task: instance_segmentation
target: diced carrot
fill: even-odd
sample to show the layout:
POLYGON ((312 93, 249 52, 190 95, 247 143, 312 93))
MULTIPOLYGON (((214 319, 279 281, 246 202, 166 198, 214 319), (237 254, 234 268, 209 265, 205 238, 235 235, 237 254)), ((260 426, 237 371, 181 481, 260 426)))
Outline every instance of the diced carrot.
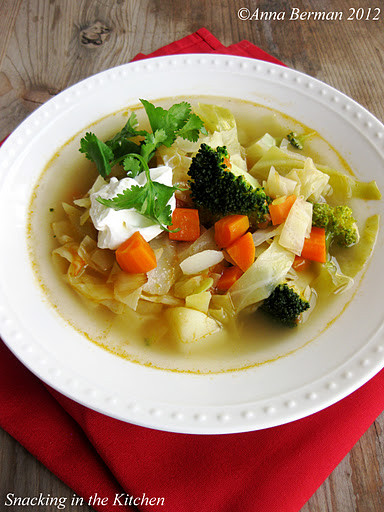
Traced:
POLYGON ((296 255, 294 261, 292 265, 292 268, 298 272, 303 271, 308 269, 311 263, 310 260, 304 258, 304 257, 296 255))
POLYGON ((225 291, 229 289, 241 276, 244 272, 237 266, 232 266, 224 269, 223 273, 217 283, 216 287, 220 290, 225 291))
POLYGON ((282 202, 273 203, 269 205, 269 211, 272 221, 273 225, 278 225, 285 221, 288 215, 291 208, 296 200, 296 195, 290 195, 285 198, 282 202))
POLYGON ((157 265, 156 257, 154 252, 150 245, 145 240, 140 233, 137 231, 127 240, 121 244, 115 252, 117 262, 123 271, 130 273, 145 273, 155 268, 157 265))
POLYGON ((247 233, 239 238, 232 244, 226 249, 229 255, 238 267, 244 272, 251 266, 254 261, 255 257, 255 247, 252 235, 249 231, 247 233))
POLYGON ((313 227, 312 228, 309 238, 305 238, 304 243, 303 249, 301 253, 301 256, 306 259, 322 263, 326 263, 326 251, 325 232, 325 228, 313 227))
POLYGON ((174 233, 170 232, 169 235, 170 240, 187 241, 194 241, 198 239, 200 235, 200 227, 199 214, 197 209, 183 208, 175 208, 172 215, 172 225, 168 227, 173 230, 178 229, 180 230, 174 233))
POLYGON ((239 238, 244 234, 245 234, 249 227, 249 221, 248 216, 244 215, 231 215, 225 217, 221 219, 215 223, 215 241, 219 248, 225 248, 232 244, 235 240, 239 238))

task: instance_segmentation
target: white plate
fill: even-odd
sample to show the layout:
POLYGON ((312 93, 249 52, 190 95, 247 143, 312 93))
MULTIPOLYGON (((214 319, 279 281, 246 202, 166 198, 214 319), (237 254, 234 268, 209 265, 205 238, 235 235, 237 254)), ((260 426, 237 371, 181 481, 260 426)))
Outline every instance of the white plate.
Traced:
MULTIPOLYGON (((150 99, 175 96, 204 94, 245 99, 276 108, 315 129, 329 140, 357 171, 359 179, 376 179, 380 188, 384 191, 384 127, 376 118, 352 100, 327 85, 298 72, 264 62, 232 56, 187 55, 162 57, 128 64, 100 73, 64 91, 46 103, 23 122, 6 141, 0 151, 0 223, 3 243, 0 258, 0 321, 2 338, 17 357, 42 380, 65 395, 91 408, 115 418, 145 426, 177 432, 196 433, 224 433, 254 430, 282 424, 309 415, 343 398, 363 384, 383 367, 384 351, 382 302, 384 289, 382 265, 384 250, 381 231, 371 263, 352 302, 338 320, 314 341, 293 354, 271 363, 241 371, 212 375, 201 375, 162 371, 134 364, 113 355, 91 343, 69 326, 48 304, 35 280, 27 251, 26 235, 27 207, 33 187, 43 168, 56 150, 82 128, 110 113, 137 102, 139 97, 150 99)), ((383 201, 375 204, 375 212, 383 213, 383 201)))

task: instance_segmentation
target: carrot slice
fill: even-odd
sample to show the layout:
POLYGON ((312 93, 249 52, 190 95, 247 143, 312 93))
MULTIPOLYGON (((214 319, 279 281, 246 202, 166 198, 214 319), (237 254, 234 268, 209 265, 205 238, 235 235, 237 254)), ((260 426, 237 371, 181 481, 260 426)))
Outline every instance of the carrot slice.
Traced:
POLYGON ((306 259, 322 263, 326 263, 326 251, 325 232, 325 228, 313 227, 312 228, 309 238, 305 238, 304 243, 303 249, 301 253, 301 256, 306 259))
POLYGON ((172 225, 168 227, 173 230, 179 229, 179 231, 172 233, 170 231, 169 236, 170 240, 187 241, 195 241, 200 235, 200 227, 199 214, 197 209, 181 208, 175 208, 172 215, 172 225))
POLYGON ((127 240, 121 244, 115 252, 117 262, 123 271, 130 273, 145 273, 151 270, 157 266, 156 256, 153 250, 138 231, 137 231, 127 240))
POLYGON ((255 257, 255 247, 252 235, 249 231, 247 233, 239 238, 232 244, 226 249, 229 255, 238 267, 244 272, 251 266, 254 261, 255 257))
POLYGON ((224 269, 223 273, 217 283, 216 287, 220 290, 225 291, 229 289, 241 276, 244 272, 237 266, 232 266, 224 269))
POLYGON ((308 269, 311 263, 310 260, 304 258, 304 257, 296 255, 293 263, 292 266, 293 269, 298 272, 303 271, 308 269))
POLYGON ((286 197, 284 201, 270 204, 269 207, 269 211, 273 225, 278 225, 285 221, 288 215, 290 210, 294 203, 296 199, 296 195, 291 195, 286 197))
POLYGON ((244 215, 232 215, 224 217, 215 223, 215 241, 219 248, 225 248, 232 244, 235 240, 239 238, 248 230, 249 226, 249 221, 248 216, 244 215))

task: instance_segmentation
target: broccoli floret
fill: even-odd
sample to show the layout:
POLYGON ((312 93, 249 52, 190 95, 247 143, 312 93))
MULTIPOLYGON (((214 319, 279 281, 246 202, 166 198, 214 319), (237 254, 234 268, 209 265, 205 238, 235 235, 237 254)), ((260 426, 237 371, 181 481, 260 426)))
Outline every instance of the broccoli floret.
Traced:
POLYGON ((296 132, 290 132, 286 136, 291 145, 297 149, 302 150, 304 146, 304 141, 309 137, 315 134, 315 132, 312 132, 308 134, 299 135, 298 136, 296 132))
POLYGON ((227 168, 228 154, 226 147, 218 147, 214 150, 206 144, 201 144, 199 151, 193 159, 188 173, 191 178, 189 182, 192 198, 196 206, 209 210, 212 214, 222 216, 233 214, 251 215, 256 222, 264 222, 269 212, 268 205, 271 201, 262 188, 254 188, 241 176, 236 176, 227 168))
POLYGON ((319 227, 327 229, 329 225, 333 220, 333 216, 334 208, 326 203, 316 203, 313 205, 312 226, 319 227))
POLYGON ((314 203, 313 210, 312 225, 318 227, 326 228, 326 238, 328 247, 333 240, 339 245, 348 247, 357 243, 359 239, 359 231, 351 208, 345 205, 333 207, 325 203, 314 203))
POLYGON ((290 327, 294 327, 297 325, 300 315, 310 307, 309 301, 304 298, 293 286, 286 283, 282 283, 275 288, 272 293, 263 303, 260 309, 273 317, 273 319, 286 326, 290 327))

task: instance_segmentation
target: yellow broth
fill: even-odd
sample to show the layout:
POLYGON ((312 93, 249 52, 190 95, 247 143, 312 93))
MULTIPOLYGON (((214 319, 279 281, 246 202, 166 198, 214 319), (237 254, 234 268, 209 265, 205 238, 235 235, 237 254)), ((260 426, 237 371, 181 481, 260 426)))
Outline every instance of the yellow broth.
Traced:
MULTIPOLYGON (((61 202, 72 203, 73 199, 84 196, 98 176, 95 166, 79 153, 80 140, 86 131, 93 131, 103 140, 110 138, 125 124, 130 110, 115 113, 82 130, 57 151, 42 173, 34 192, 30 208, 29 240, 31 257, 37 278, 50 303, 63 318, 91 341, 108 350, 132 361, 162 369, 203 373, 236 370, 268 362, 291 353, 308 343, 324 331, 341 312, 352 296, 356 287, 344 294, 331 299, 319 295, 317 304, 306 323, 295 328, 280 327, 258 311, 250 322, 240 322, 237 331, 226 329, 205 339, 196 350, 181 350, 178 342, 168 333, 158 341, 150 334, 166 330, 166 322, 163 312, 154 313, 149 319, 127 307, 125 313, 118 316, 103 306, 97 306, 75 292, 63 279, 66 266, 64 261, 53 263, 52 252, 58 244, 53 235, 51 224, 66 218, 61 202)), ((198 102, 218 104, 229 108, 236 116, 240 144, 246 146, 267 132, 276 137, 284 137, 289 131, 305 132, 312 131, 297 121, 269 108, 239 100, 210 97, 186 98, 192 105, 198 102)), ((350 174, 349 167, 337 151, 320 136, 316 135, 306 142, 304 154, 313 158, 315 162, 327 165, 350 174)), ((159 100, 164 109, 185 98, 159 100)), ((367 212, 362 209, 354 212, 361 227, 367 212)), ((142 109, 137 108, 140 125, 148 129, 142 109)), ((95 238, 96 232, 88 232, 95 238)))

